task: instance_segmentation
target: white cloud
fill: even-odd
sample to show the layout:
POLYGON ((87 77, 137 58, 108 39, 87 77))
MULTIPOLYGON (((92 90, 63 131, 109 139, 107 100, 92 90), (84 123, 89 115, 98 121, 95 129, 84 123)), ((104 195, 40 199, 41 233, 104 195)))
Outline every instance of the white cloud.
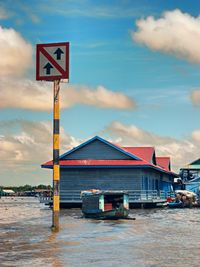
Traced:
POLYGON ((134 100, 128 97, 122 93, 118 92, 111 91, 102 86, 99 86, 95 89, 93 89, 85 86, 76 87, 78 86, 69 86, 66 94, 64 96, 63 94, 64 102, 64 106, 67 107, 75 104, 78 103, 89 105, 91 105, 103 108, 107 108, 126 109, 132 109, 136 107, 136 104, 134 100))
POLYGON ((180 10, 176 9, 176 10, 164 12, 161 18, 157 19, 152 16, 150 16, 145 19, 139 19, 137 22, 137 26, 138 28, 136 32, 132 32, 132 37, 135 42, 141 43, 153 50, 161 51, 167 53, 180 57, 189 61, 199 63, 200 61, 200 49, 199 45, 200 35, 200 16, 194 17, 189 14, 181 12, 180 10))
POLYGON ((196 107, 200 107, 200 89, 194 89, 196 90, 192 90, 190 97, 193 105, 196 107))
POLYGON ((42 111, 51 110, 52 108, 52 89, 49 83, 44 83, 34 82, 29 80, 17 79, 1 79, 0 82, 0 99, 1 97, 0 107, 1 109, 6 108, 18 108, 32 110, 37 110, 42 111), (12 96, 14 95, 15 97, 12 96))
MULTIPOLYGON (((29 19, 34 23, 36 24, 40 22, 40 18, 34 13, 33 14, 33 9, 32 9, 27 5, 25 5, 24 3, 20 5, 21 8, 24 13, 25 16, 23 17, 28 17, 28 19, 29 19)), ((34 11, 35 13, 35 10, 34 11)))
MULTIPOLYGON (((53 137, 52 122, 34 122, 23 120, 14 120, 12 121, 4 122, 0 122, 0 127, 9 133, 0 136, 0 160, 5 168, 8 161, 9 166, 13 164, 14 166, 19 163, 26 164, 26 162, 30 162, 32 165, 37 164, 38 166, 45 161, 49 161, 52 157, 52 135, 53 137), (18 129, 18 133, 12 133, 16 131, 15 127, 19 128, 18 129)), ((60 131, 61 133, 61 149, 62 153, 71 148, 79 144, 79 141, 65 133, 64 129, 61 127, 60 131)))
MULTIPOLYGON (((40 168, 40 165, 45 162, 52 159, 52 141, 53 131, 51 122, 34 122, 22 120, 13 120, 11 121, 0 121, 1 132, 3 133, 0 137, 0 185, 17 185, 30 184, 35 185, 43 183, 48 184, 52 184, 52 173, 44 170, 40 168)), ((65 133, 64 129, 61 126, 61 154, 78 145, 81 141, 65 133)))
POLYGON ((34 14, 30 14, 30 18, 32 22, 36 24, 40 22, 40 18, 36 15, 34 14))
POLYGON ((110 19, 117 18, 125 18, 137 16, 137 17, 142 13, 147 12, 148 7, 147 6, 143 7, 135 5, 134 7, 127 2, 128 3, 124 2, 122 4, 114 5, 108 1, 103 4, 99 3, 93 3, 93 1, 77 1, 73 0, 73 5, 70 5, 66 0, 64 6, 60 0, 60 2, 56 1, 56 6, 54 0, 47 6, 48 5, 41 5, 42 9, 46 11, 44 12, 56 13, 62 16, 71 17, 81 17, 79 16, 85 17, 106 18, 110 19))
POLYGON ((0 74, 1 77, 8 76, 18 76, 22 74, 31 66, 32 62, 32 48, 31 44, 24 40, 22 36, 12 28, 7 29, 0 26, 0 71, 1 69, 0 74))
MULTIPOLYGON (((1 100, 0 104, 0 108, 19 108, 31 110, 47 111, 52 109, 52 100, 53 96, 52 83, 35 82, 28 80, 24 80, 0 79, 0 96, 1 100), (15 94, 15 97, 12 95, 15 94)), ((107 89, 102 86, 99 86, 95 89, 84 86, 74 86, 63 84, 61 84, 61 108, 68 108, 79 103, 82 104, 96 106, 102 108, 129 109, 135 108, 136 106, 134 100, 123 94, 118 92, 111 91, 107 89)))
MULTIPOLYGON (((52 122, 34 122, 22 120, 15 120, 11 121, 1 121, 0 124, 1 129, 3 129, 0 138, 0 184, 9 184, 19 184, 30 183, 34 184, 41 183, 42 177, 48 174, 48 177, 51 177, 51 173, 40 170, 40 164, 52 159, 52 122), (9 177, 8 181, 4 181, 3 179, 5 172, 7 177, 9 177), (41 177, 37 177, 38 172, 41 177), (17 183, 15 179, 18 179, 17 183)), ((200 130, 197 130, 191 133, 191 136, 184 140, 180 140, 154 134, 144 130, 134 125, 126 125, 116 121, 111 124, 104 130, 104 134, 108 135, 114 143, 117 143, 123 146, 154 146, 156 151, 156 156, 170 156, 173 170, 178 171, 180 167, 182 167, 196 159, 199 158, 200 142, 200 130)), ((61 126, 61 154, 78 145, 84 141, 73 137, 66 133, 61 126)), ((46 183, 50 183, 48 179, 46 179, 46 183)))
POLYGON ((9 16, 9 12, 2 7, 0 7, 0 20, 7 19, 9 16))
POLYGON ((113 141, 116 142, 118 141, 122 146, 154 146, 156 151, 156 156, 170 156, 173 170, 178 171, 182 167, 196 159, 200 156, 199 152, 200 148, 200 130, 195 131, 191 133, 191 136, 186 139, 179 140, 174 138, 172 138, 165 136, 160 136, 150 132, 144 130, 134 125, 126 125, 120 122, 116 121, 112 123, 105 129, 105 133, 112 137, 113 141))
POLYGON ((196 144, 196 145, 200 144, 200 130, 196 130, 192 132, 192 137, 196 144))

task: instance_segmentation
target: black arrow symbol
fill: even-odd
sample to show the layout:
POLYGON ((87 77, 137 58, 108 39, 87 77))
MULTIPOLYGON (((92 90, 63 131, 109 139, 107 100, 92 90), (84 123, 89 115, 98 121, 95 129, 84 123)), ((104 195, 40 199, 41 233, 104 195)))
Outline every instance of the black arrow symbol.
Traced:
POLYGON ((42 68, 46 69, 46 73, 47 75, 51 73, 51 68, 53 68, 53 67, 49 62, 42 68))
POLYGON ((61 54, 64 54, 64 52, 59 48, 53 53, 57 55, 57 60, 60 60, 61 58, 61 54))

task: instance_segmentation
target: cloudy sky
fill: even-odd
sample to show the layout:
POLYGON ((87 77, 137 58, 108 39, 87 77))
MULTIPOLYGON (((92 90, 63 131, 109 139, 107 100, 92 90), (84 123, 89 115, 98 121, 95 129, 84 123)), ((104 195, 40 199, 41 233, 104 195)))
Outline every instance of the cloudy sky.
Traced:
POLYGON ((180 167, 200 157, 200 2, 195 0, 154 0, 109 0, 36 0, 32 1, 18 0, 0 0, 0 185, 20 185, 28 183, 34 185, 42 183, 51 184, 52 180, 52 171, 40 169, 40 164, 52 158, 52 106, 53 86, 51 82, 40 82, 35 80, 35 46, 40 43, 63 42, 70 41, 70 82, 61 84, 61 153, 96 135, 124 146, 155 146, 157 156, 171 156, 173 170, 178 171, 180 167))

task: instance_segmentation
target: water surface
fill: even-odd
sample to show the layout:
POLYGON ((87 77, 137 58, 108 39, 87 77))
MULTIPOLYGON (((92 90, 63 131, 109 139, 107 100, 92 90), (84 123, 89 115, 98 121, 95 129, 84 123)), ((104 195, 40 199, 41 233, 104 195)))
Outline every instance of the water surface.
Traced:
POLYGON ((199 233, 200 231, 200 209, 196 208, 192 209, 171 209, 131 210, 130 217, 137 219, 135 220, 128 220, 108 221, 87 219, 83 218, 80 209, 75 209, 61 210, 60 215, 60 229, 59 233, 52 233, 50 228, 52 219, 52 211, 45 204, 40 204, 37 198, 4 198, 0 199, 0 266, 40 266, 59 267, 64 266, 68 267, 101 266, 107 267, 114 266, 127 267, 125 266, 142 267, 199 267, 200 243, 199 233))

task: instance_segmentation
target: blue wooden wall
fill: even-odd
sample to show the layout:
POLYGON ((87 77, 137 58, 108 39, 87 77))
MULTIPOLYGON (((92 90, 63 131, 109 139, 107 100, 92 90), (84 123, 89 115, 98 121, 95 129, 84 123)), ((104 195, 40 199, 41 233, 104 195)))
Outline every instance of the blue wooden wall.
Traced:
POLYGON ((111 169, 103 168, 99 169, 98 168, 94 169, 61 169, 60 191, 61 201, 65 198, 65 190, 83 190, 92 189, 113 190, 141 190, 141 173, 140 169, 134 169, 134 171, 130 169, 111 169))
POLYGON ((83 147, 79 149, 78 149, 71 153, 67 155, 63 158, 62 159, 105 159, 132 159, 131 157, 106 144, 102 142, 99 140, 94 140, 93 142, 89 143, 83 147))

